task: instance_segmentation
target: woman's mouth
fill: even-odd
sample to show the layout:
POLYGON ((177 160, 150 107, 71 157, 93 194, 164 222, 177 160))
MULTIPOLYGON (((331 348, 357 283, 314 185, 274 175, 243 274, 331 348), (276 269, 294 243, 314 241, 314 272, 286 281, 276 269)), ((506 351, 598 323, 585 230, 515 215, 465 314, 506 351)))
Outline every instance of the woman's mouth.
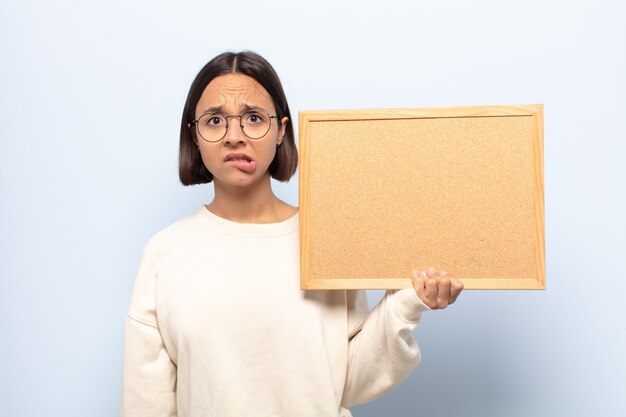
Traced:
POLYGON ((243 153, 230 153, 225 156, 224 161, 230 165, 243 171, 247 173, 253 172, 256 166, 256 162, 252 158, 247 155, 243 153))

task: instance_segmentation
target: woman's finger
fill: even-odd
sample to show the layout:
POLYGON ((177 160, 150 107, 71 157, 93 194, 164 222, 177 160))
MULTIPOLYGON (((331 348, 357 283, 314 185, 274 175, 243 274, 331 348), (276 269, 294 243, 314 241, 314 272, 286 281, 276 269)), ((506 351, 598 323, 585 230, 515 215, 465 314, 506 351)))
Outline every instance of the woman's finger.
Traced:
POLYGON ((427 299, 425 294, 425 290, 424 279, 418 276, 417 278, 413 280, 413 285, 417 295, 424 304, 428 305, 426 301, 427 301, 427 299))
POLYGON ((437 280, 434 278, 426 278, 425 287, 425 294, 428 301, 427 304, 430 308, 436 308, 437 304, 438 289, 437 280))
POLYGON ((459 295, 462 291, 464 287, 464 285, 460 280, 456 278, 452 278, 451 280, 451 284, 450 299, 449 304, 450 304, 454 303, 459 295))
POLYGON ((449 304, 451 292, 451 281, 448 277, 441 277, 438 281, 437 307, 441 309, 446 308, 449 304))
POLYGON ((418 297, 425 303, 426 298, 425 293, 425 288, 424 279, 420 277, 420 273, 415 269, 412 269, 411 274, 412 274, 412 278, 413 286, 415 290, 418 297))

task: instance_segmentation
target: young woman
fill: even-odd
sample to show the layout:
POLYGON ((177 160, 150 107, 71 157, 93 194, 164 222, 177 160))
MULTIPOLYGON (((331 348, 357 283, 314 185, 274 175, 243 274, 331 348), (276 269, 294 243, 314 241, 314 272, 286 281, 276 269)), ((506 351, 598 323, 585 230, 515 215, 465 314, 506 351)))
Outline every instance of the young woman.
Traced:
POLYGON ((216 196, 210 203, 155 235, 145 247, 127 318, 122 413, 125 417, 185 416, 296 416, 327 417, 350 416, 347 407, 377 398, 404 380, 421 359, 419 349, 411 334, 424 310, 442 308, 455 301, 463 287, 459 280, 431 268, 412 275, 414 288, 388 292, 370 312, 364 291, 301 291, 299 287, 299 256, 298 209, 278 199, 272 192, 270 177, 287 182, 297 169, 297 154, 289 109, 280 81, 270 64, 254 52, 222 53, 207 64, 192 83, 183 112, 181 128, 179 170, 183 185, 213 182, 216 196))

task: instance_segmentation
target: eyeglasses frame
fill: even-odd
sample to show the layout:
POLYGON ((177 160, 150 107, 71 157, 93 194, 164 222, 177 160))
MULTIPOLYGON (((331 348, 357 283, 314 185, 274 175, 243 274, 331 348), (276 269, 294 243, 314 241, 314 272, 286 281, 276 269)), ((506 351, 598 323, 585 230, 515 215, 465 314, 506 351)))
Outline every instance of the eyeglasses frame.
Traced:
POLYGON ((258 140, 264 137, 271 128, 271 119, 277 119, 277 115, 270 115, 266 110, 261 110, 266 113, 270 119, 270 123, 266 132, 261 136, 257 138, 250 137, 249 135, 245 133, 244 127, 242 121, 243 116, 249 113, 260 112, 257 110, 252 111, 247 111, 239 115, 235 114, 231 115, 224 115, 217 113, 205 113, 199 117, 210 116, 218 115, 224 118, 226 122, 226 128, 224 132, 224 135, 217 140, 213 141, 209 141, 200 134, 198 126, 199 119, 195 119, 190 122, 195 125, 197 135, 201 137, 205 141, 211 143, 217 143, 221 141, 227 134, 229 129, 229 118, 235 117, 239 118, 239 124, 242 132, 245 136, 251 140, 258 140))

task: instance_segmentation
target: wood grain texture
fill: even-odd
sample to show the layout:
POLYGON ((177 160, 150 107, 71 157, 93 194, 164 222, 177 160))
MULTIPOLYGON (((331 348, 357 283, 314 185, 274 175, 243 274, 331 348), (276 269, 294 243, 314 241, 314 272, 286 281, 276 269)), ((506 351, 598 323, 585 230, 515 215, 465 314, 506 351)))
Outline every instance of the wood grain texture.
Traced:
POLYGON ((410 268, 423 269, 431 265, 451 272, 462 279, 467 289, 545 289, 545 268, 543 186, 543 105, 525 105, 521 106, 490 106, 423 109, 397 109, 318 111, 304 111, 299 114, 301 283, 303 289, 405 288, 411 285, 410 268))

